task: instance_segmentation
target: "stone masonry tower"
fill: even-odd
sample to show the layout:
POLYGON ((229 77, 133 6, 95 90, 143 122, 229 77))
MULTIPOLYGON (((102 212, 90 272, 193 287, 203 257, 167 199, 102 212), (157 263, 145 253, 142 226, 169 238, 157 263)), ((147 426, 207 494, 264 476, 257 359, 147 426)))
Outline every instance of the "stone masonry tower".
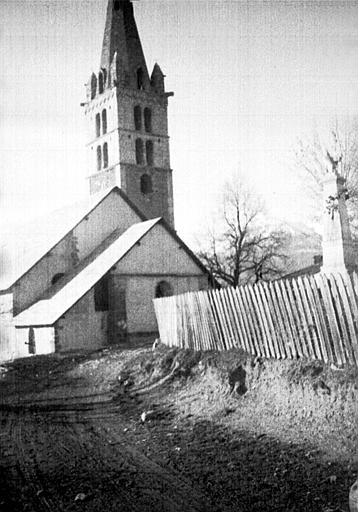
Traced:
POLYGON ((85 104, 85 113, 88 127, 89 183, 90 195, 114 185, 120 186, 130 199, 148 218, 163 217, 174 228, 172 176, 170 166, 167 115, 168 97, 174 94, 165 92, 164 76, 158 64, 154 66, 151 76, 149 76, 130 0, 108 0, 107 12, 99 74, 93 73, 87 85, 87 100, 85 104))

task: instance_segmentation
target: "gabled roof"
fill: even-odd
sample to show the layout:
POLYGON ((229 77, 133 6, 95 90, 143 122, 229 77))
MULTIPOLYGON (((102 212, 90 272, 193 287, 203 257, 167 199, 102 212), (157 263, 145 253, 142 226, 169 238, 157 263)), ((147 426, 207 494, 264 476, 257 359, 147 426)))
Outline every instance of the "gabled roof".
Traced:
POLYGON ((48 253, 110 194, 114 192, 120 195, 142 220, 146 219, 142 212, 131 202, 123 191, 116 186, 105 191, 95 195, 81 202, 70 205, 50 213, 43 217, 21 226, 14 227, 12 232, 1 235, 0 244, 0 290, 7 290, 42 258, 48 253))
POLYGON ((113 266, 125 256, 136 243, 152 229, 152 227, 160 222, 160 218, 155 219, 135 224, 115 239, 116 233, 112 233, 106 242, 101 246, 102 252, 96 251, 92 254, 90 262, 84 262, 86 265, 82 270, 74 269, 78 273, 73 276, 69 276, 69 280, 61 287, 52 289, 56 292, 49 293, 47 297, 43 298, 15 317, 14 320, 16 327, 52 325, 84 296, 113 266))

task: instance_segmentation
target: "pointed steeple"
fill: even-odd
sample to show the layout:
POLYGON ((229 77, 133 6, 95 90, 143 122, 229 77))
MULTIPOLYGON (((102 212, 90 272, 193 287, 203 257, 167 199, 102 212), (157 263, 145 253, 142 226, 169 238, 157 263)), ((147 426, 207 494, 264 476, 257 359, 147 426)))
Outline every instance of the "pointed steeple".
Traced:
POLYGON ((149 87, 149 78, 146 64, 134 16, 132 3, 128 0, 108 0, 107 12, 100 65, 101 69, 105 69, 109 72, 114 59, 116 59, 117 74, 121 69, 121 72, 126 74, 126 77, 118 77, 119 81, 125 82, 130 86, 136 88, 149 87))

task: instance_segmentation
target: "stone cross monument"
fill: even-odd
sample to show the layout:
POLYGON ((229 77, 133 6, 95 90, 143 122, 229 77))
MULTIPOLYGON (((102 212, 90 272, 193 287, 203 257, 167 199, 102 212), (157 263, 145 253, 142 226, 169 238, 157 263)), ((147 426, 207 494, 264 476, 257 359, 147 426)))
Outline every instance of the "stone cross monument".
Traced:
POLYGON ((327 151, 327 156, 330 162, 330 166, 323 181, 323 197, 324 201, 323 232, 322 246, 323 252, 323 265, 320 272, 328 273, 337 272, 344 273, 351 271, 355 268, 355 262, 352 238, 349 224, 346 201, 348 197, 347 190, 345 186, 345 180, 338 170, 342 158, 334 159, 327 151))

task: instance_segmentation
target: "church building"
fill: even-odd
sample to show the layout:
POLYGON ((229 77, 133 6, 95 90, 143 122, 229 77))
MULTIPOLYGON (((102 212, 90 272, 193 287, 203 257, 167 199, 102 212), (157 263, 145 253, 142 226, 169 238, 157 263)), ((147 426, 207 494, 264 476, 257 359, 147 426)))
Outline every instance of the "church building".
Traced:
POLYGON ((206 269, 174 231, 172 171, 170 167, 167 115, 168 98, 174 94, 165 92, 164 75, 157 63, 149 76, 134 17, 131 0, 109 0, 108 5, 99 72, 91 76, 88 84, 86 101, 82 104, 87 121, 88 133, 88 180, 89 197, 81 203, 53 212, 13 233, 0 243, 0 361, 31 355, 82 349, 96 349, 143 336, 156 335, 157 327, 153 304, 153 298, 208 288, 210 279, 206 269))

